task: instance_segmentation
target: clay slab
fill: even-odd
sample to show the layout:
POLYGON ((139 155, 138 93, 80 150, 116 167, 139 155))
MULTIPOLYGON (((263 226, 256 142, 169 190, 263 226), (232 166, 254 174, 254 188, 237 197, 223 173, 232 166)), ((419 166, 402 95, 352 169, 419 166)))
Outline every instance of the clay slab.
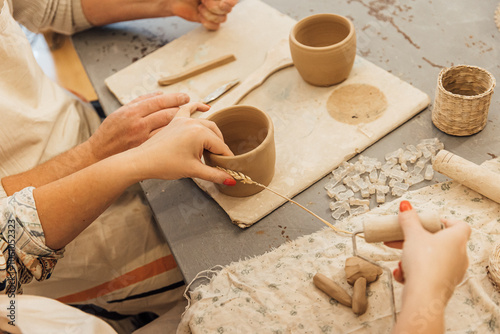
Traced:
MULTIPOLYGON (((314 87, 303 81, 294 67, 287 68, 273 75, 261 86, 244 98, 240 103, 254 106, 267 112, 271 117, 275 126, 276 164, 275 175, 269 187, 289 197, 294 196, 329 173, 342 162, 369 146, 425 108, 430 102, 429 97, 421 91, 361 57, 357 56, 349 78, 341 84, 325 88, 314 87), (349 124, 337 121, 328 114, 327 100, 334 90, 349 84, 367 84, 376 87, 386 96, 387 107, 384 113, 371 123, 349 124)), ((228 53, 236 54, 237 61, 211 71, 209 75, 205 73, 185 82, 166 87, 164 91, 187 91, 193 100, 201 99, 216 88, 236 78, 243 79, 262 64, 267 50, 287 36, 295 21, 257 0, 245 0, 236 6, 221 30, 216 33, 208 33, 200 27, 172 42, 110 77, 105 81, 121 102, 127 102, 135 97, 132 93, 142 89, 141 93, 158 90, 158 86, 147 88, 152 74, 147 71, 162 63, 171 68, 172 73, 179 72, 174 66, 192 66, 197 55, 208 55, 201 62, 228 53), (170 56, 172 64, 161 59, 170 56)), ((250 226, 283 204, 284 200, 266 190, 247 198, 235 198, 221 194, 212 183, 200 180, 194 181, 226 211, 232 221, 242 228, 250 226)))

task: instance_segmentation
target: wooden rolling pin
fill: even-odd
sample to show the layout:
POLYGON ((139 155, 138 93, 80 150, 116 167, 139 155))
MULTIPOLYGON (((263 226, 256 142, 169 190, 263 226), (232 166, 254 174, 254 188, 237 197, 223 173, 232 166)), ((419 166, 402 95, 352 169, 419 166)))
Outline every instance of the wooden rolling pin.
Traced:
MULTIPOLYGON (((369 243, 380 242, 384 242, 404 240, 404 235, 399 223, 397 215, 384 215, 386 216, 371 217, 366 221, 364 223, 364 233, 365 241, 369 243)), ((423 212, 418 214, 420 220, 424 228, 433 234, 445 228, 438 214, 433 212, 423 212)))
POLYGON ((235 56, 233 54, 229 54, 210 61, 204 63, 187 70, 178 74, 166 77, 160 78, 157 83, 162 86, 170 85, 192 77, 199 74, 226 64, 236 60, 235 56))
POLYGON ((433 166, 434 170, 449 177, 463 185, 481 194, 498 203, 500 203, 500 174, 489 170, 473 163, 450 152, 442 149, 436 156, 433 162, 433 166))

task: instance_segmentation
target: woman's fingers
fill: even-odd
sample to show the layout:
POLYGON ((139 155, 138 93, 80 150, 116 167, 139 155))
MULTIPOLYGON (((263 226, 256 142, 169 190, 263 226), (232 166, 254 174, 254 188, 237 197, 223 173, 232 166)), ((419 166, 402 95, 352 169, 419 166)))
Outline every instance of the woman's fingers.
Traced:
POLYGON ((199 122, 214 132, 220 139, 224 140, 222 133, 215 123, 212 121, 207 120, 203 119, 200 119, 199 122))
POLYGON ((234 185, 237 183, 229 181, 234 179, 231 176, 224 172, 216 168, 205 165, 201 163, 196 167, 196 170, 194 171, 195 177, 209 181, 214 183, 230 185, 234 185))
POLYGON ((442 222, 445 224, 446 228, 443 232, 445 232, 454 235, 454 237, 458 240, 463 243, 467 242, 469 238, 471 233, 471 229, 469 225, 465 222, 464 221, 450 220, 442 219, 442 222))
MULTIPOLYGON (((227 156, 232 156, 234 155, 229 148, 224 142, 211 128, 207 128, 208 133, 204 143, 204 149, 209 151, 214 154, 222 155, 227 156)), ((203 122, 202 125, 206 126, 203 122)))
POLYGON ((399 222, 404 234, 406 240, 409 236, 416 236, 426 231, 425 230, 422 225, 416 212, 412 207, 409 201, 404 200, 400 202, 400 211, 398 216, 399 222))
POLYGON ((403 262, 399 261, 398 266, 398 268, 394 269, 393 274, 395 280, 402 284, 405 282, 403 269, 402 268, 402 263, 403 262))
MULTIPOLYGON (((204 126, 205 130, 203 144, 203 150, 207 150, 214 154, 230 156, 228 155, 233 155, 231 151, 221 138, 216 132, 220 132, 213 122, 205 120, 198 120, 199 123, 204 126)), ((193 173, 196 177, 216 183, 223 183, 227 185, 234 185, 235 183, 230 175, 216 168, 207 166, 200 161, 197 161, 194 166, 193 173), (228 182, 228 180, 233 182, 228 182)))
MULTIPOLYGON (((146 119, 151 132, 150 137, 157 133, 159 129, 160 129, 169 124, 171 120, 175 117, 190 117, 192 113, 196 111, 200 111, 205 112, 209 110, 211 106, 201 103, 190 103, 177 107, 173 107, 157 111, 146 116, 146 119)), ((215 125, 210 127, 218 136, 219 134, 222 139, 222 135, 219 129, 215 125)))
POLYGON ((189 103, 181 106, 175 116, 175 118, 185 117, 188 118, 196 111, 200 111, 205 112, 209 110, 211 106, 198 102, 192 102, 194 103, 189 103))
POLYGON ((392 241, 390 242, 384 242, 384 246, 385 245, 389 247, 398 249, 402 249, 404 244, 404 241, 392 241))

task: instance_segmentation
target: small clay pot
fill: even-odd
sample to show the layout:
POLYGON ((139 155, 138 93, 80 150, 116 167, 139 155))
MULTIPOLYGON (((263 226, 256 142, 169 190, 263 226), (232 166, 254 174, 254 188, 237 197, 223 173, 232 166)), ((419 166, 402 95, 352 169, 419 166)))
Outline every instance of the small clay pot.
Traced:
MULTIPOLYGON (((264 112, 252 106, 238 105, 222 109, 209 116, 207 119, 215 122, 223 134, 224 140, 234 154, 234 156, 228 156, 216 155, 207 151, 204 152, 204 158, 207 165, 215 167, 218 166, 228 169, 240 172, 248 176, 253 180, 266 186, 270 183, 274 175, 276 153, 275 155, 274 127, 271 118, 264 112)), ((255 185, 238 182, 235 186, 216 185, 221 192, 229 196, 242 197, 253 195, 263 190, 263 188, 255 185)))
POLYGON ((353 23, 348 19, 342 16, 334 14, 317 14, 305 18, 301 20, 292 28, 289 40, 291 53, 294 64, 302 78, 307 82, 316 86, 330 86, 344 81, 348 76, 353 66, 356 54, 356 35, 353 23))

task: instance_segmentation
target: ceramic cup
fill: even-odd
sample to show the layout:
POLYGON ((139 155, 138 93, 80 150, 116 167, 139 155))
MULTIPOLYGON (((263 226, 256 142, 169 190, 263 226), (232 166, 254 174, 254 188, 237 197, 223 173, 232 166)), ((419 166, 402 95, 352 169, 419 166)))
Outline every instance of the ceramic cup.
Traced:
POLYGON ((324 13, 326 14, 318 14, 307 17, 301 20, 292 28, 289 40, 291 53, 294 64, 302 78, 307 82, 315 86, 330 86, 344 81, 348 76, 353 66, 356 53, 356 35, 353 23, 348 19, 340 15, 324 13))
MULTIPOLYGON (((232 157, 213 154, 207 151, 204 152, 204 158, 207 165, 215 167, 218 166, 240 172, 248 176, 253 180, 267 186, 271 181, 274 175, 275 167, 275 156, 274 127, 271 118, 264 112, 252 106, 238 105, 222 109, 210 115, 207 119, 215 122, 223 134, 224 140, 234 154, 232 157)), ((238 182, 235 186, 216 185, 221 192, 229 196, 242 197, 253 195, 263 190, 263 188, 259 186, 238 182)))

